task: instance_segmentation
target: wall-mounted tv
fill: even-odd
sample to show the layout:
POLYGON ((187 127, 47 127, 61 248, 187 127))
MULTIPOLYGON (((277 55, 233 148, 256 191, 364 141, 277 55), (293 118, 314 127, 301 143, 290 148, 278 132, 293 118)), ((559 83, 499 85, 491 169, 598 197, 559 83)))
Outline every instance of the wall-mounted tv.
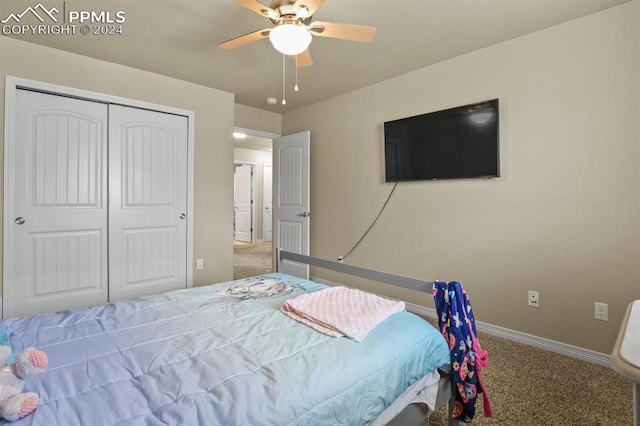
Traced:
POLYGON ((390 121, 384 123, 385 155, 385 182, 450 179, 499 177, 499 105, 498 98, 482 102, 390 121))

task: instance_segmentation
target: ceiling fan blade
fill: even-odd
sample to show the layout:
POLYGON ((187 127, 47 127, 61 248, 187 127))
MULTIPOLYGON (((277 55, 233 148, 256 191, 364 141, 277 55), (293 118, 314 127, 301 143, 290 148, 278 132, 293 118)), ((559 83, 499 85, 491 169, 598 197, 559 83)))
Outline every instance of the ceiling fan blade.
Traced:
POLYGON ((297 11, 298 16, 305 18, 312 16, 316 11, 324 2, 324 0, 297 0, 293 6, 293 9, 297 11))
POLYGON ((297 69, 298 68, 302 68, 307 67, 313 64, 313 60, 310 53, 309 49, 306 49, 305 51, 295 56, 295 61, 297 69))
POLYGON ((257 0, 234 0, 239 4, 263 16, 270 18, 276 18, 279 16, 277 12, 271 8, 265 5, 257 0))
POLYGON ((376 28, 372 27, 356 25, 316 21, 310 24, 309 29, 313 35, 325 37, 335 38, 353 41, 368 42, 372 41, 376 33, 376 28))
POLYGON ((270 29, 264 29, 256 31, 250 33, 227 40, 218 44, 218 46, 224 49, 231 50, 262 39, 268 37, 270 29))

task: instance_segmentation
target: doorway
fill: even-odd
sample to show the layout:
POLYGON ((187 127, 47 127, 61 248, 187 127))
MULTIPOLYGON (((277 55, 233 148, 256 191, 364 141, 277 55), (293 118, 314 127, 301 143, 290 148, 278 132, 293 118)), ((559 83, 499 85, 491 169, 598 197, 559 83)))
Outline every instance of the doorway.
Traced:
POLYGON ((272 222, 272 163, 273 138, 277 135, 246 129, 235 128, 234 133, 234 273, 234 279, 265 274, 273 271, 272 222))

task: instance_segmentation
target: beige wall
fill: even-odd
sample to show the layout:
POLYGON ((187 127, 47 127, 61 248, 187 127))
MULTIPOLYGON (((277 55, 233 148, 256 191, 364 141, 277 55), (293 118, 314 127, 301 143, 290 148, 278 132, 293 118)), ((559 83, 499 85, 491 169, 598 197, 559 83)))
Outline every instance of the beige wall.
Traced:
MULTIPOLYGON (((165 105, 195 111, 194 198, 194 259, 202 257, 205 261, 205 270, 194 271, 194 285, 201 285, 232 279, 232 259, 233 146, 232 135, 234 124, 234 98, 232 94, 155 74, 0 36, 0 74, 3 78, 0 87, 0 97, 4 100, 4 76, 9 75, 165 105)), ((1 104, 0 113, 4 118, 4 103, 1 104)), ((0 139, 5 131, 0 127, 0 139)), ((0 118, 1 127, 5 121, 0 118)))
POLYGON ((282 118, 281 114, 276 113, 240 104, 235 104, 235 121, 234 123, 236 127, 264 132, 277 135, 281 135, 282 125, 282 118))
MULTIPOLYGON (((311 212, 311 252, 316 256, 332 259, 345 254, 369 227, 393 186, 383 182, 383 121, 493 98, 500 98, 502 176, 498 179, 400 183, 380 221, 346 263, 427 279, 460 280, 469 291, 477 320, 604 353, 610 353, 626 305, 640 296, 640 134, 638 1, 475 52, 283 115, 283 134, 311 129, 311 212), (609 303, 610 322, 594 321, 594 301, 609 303), (540 308, 531 308, 526 304, 528 289, 540 291, 540 308)), ((431 296, 363 282, 358 285, 433 308, 431 296)), ((321 270, 314 275, 335 281, 341 279, 321 270)))

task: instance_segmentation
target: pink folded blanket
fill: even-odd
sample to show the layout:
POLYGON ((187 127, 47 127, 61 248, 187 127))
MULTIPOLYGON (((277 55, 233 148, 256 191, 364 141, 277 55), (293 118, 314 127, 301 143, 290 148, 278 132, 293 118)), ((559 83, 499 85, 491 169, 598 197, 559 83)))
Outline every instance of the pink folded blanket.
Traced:
POLYGON ((339 286, 304 294, 288 300, 284 303, 281 309, 285 314, 309 326, 322 333, 336 337, 346 336, 356 341, 361 342, 369 332, 389 316, 405 309, 405 302, 387 299, 358 290, 339 286))

